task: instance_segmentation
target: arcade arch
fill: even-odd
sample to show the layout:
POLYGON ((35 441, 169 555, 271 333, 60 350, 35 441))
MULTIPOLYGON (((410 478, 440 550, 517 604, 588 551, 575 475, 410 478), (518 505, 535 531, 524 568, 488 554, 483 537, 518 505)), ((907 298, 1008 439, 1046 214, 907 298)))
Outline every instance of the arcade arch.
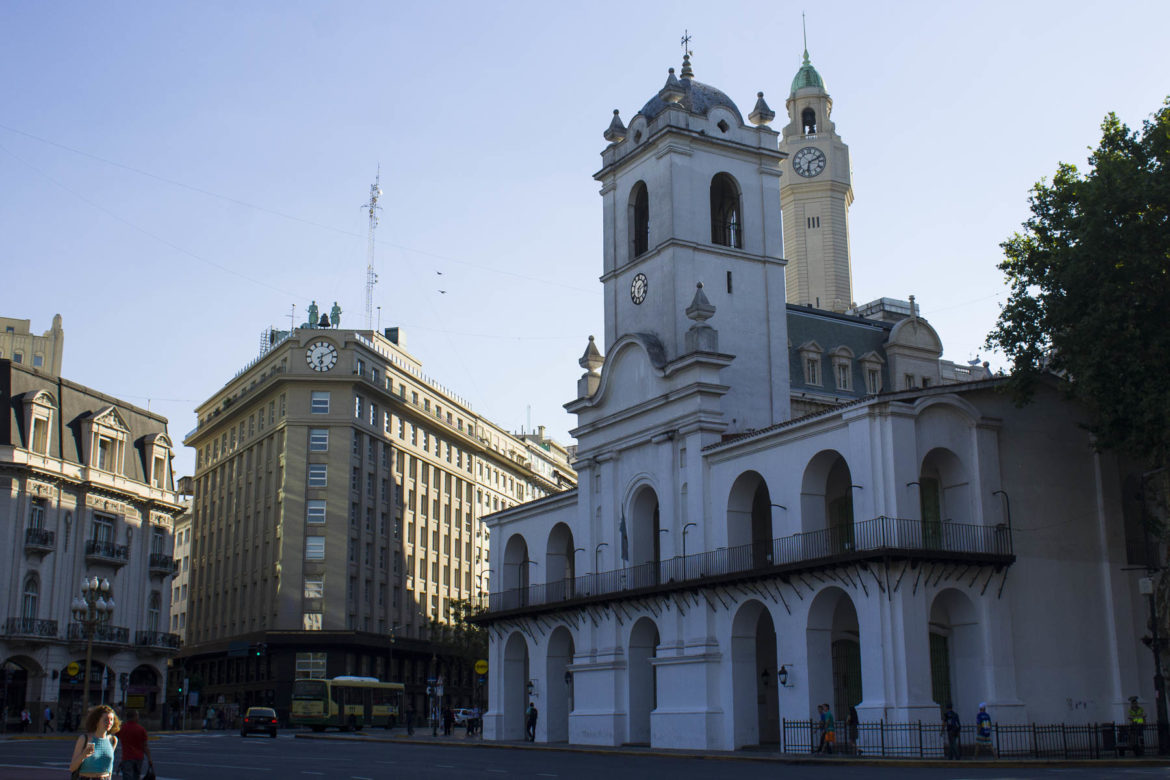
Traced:
POLYGON ((942 707, 951 702, 959 712, 975 712, 984 687, 980 678, 981 671, 985 668, 982 631, 975 606, 967 595, 953 588, 948 588, 936 595, 931 605, 929 623, 929 644, 932 699, 942 707))
POLYGON ((760 601, 752 600, 742 605, 733 619, 731 636, 733 735, 735 748, 759 744, 778 744, 780 740, 779 703, 776 675, 777 665, 777 637, 771 613, 760 601))
POLYGON ((811 459, 804 472, 801 493, 801 528, 804 532, 828 530, 824 553, 829 554, 853 549, 854 533, 853 488, 851 471, 845 458, 836 450, 824 450, 811 459))
POLYGON ((659 579, 659 569, 658 564, 661 560, 661 523, 658 497, 654 489, 648 485, 642 485, 636 490, 630 503, 629 517, 628 540, 622 538, 622 558, 627 558, 633 568, 629 573, 631 587, 639 587, 656 584, 659 579))
POLYGON ((747 471, 740 475, 732 485, 729 495, 727 509, 727 545, 734 551, 750 552, 751 567, 763 567, 772 563, 772 541, 775 537, 772 516, 772 504, 767 484, 762 475, 755 471, 747 471))
POLYGON ((575 572, 574 541, 572 531, 566 523, 557 523, 550 531, 546 545, 545 566, 547 596, 549 600, 570 598, 575 572))
POLYGON ((501 738, 505 740, 516 740, 523 739, 525 735, 525 712, 528 701, 529 661, 528 645, 522 634, 517 631, 510 636, 505 644, 503 661, 502 716, 501 738))
POLYGON ((810 605, 806 635, 809 670, 810 708, 820 703, 829 703, 836 717, 843 721, 850 707, 856 706, 863 698, 863 688, 861 671, 860 634, 856 608, 850 596, 840 588, 834 586, 821 590, 810 605))
POLYGON ((628 744, 651 744, 651 714, 657 705, 656 669, 653 662, 660 639, 658 628, 652 619, 644 617, 637 621, 631 629, 627 657, 628 701, 628 744))
POLYGON ((569 716, 573 708, 573 678, 567 667, 572 663, 575 651, 573 638, 568 629, 562 626, 553 631, 548 641, 546 683, 547 691, 546 718, 547 738, 548 742, 567 742, 569 738, 569 716))

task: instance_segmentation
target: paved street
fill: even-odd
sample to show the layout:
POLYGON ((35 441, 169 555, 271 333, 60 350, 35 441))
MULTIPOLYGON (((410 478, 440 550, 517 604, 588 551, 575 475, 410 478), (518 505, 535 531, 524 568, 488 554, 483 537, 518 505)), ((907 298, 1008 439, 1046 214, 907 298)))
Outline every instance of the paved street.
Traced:
MULTIPOLYGON (((907 777, 935 780, 1054 778, 1137 780, 1145 778, 1170 778, 1170 767, 1096 765, 1086 768, 1058 768, 1042 765, 1023 767, 977 767, 969 764, 941 767, 894 765, 874 766, 845 762, 780 763, 767 754, 737 754, 733 759, 574 752, 527 747, 504 748, 458 744, 462 737, 425 744, 397 742, 365 742, 334 739, 298 739, 290 732, 276 738, 252 737, 245 740, 230 731, 205 734, 164 735, 151 741, 160 780, 227 780, 231 778, 301 778, 305 780, 380 780, 384 778, 439 778, 457 780, 504 778, 560 778, 564 780, 641 780, 646 777, 668 776, 673 780, 695 780, 726 777, 738 780, 789 778, 888 780, 907 777)), ((0 780, 46 780, 63 778, 72 742, 58 739, 28 740, 0 740, 0 780)))

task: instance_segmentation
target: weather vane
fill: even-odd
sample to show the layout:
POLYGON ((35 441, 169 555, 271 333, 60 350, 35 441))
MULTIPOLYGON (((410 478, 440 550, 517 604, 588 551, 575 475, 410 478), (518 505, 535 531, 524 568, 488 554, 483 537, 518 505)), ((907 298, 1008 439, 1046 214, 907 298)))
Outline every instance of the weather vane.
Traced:
POLYGON ((688 55, 692 53, 689 49, 689 44, 692 39, 687 29, 684 29, 684 34, 681 39, 681 44, 684 51, 684 55, 688 55))

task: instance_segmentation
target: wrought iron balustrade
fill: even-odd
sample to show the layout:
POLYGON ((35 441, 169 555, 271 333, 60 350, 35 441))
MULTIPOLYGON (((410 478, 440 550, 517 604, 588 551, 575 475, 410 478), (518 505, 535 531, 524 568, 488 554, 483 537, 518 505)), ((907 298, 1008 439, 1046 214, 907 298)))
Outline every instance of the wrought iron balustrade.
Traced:
POLYGON ((179 635, 165 632, 144 630, 139 630, 136 634, 136 640, 135 644, 139 646, 158 647, 178 650, 180 646, 180 640, 179 635))
POLYGON ((173 557, 162 553, 151 553, 149 556, 149 568, 152 573, 161 573, 165 575, 172 575, 178 572, 178 568, 177 563, 173 557))
POLYGON ((58 624, 56 620, 45 620, 33 618, 11 617, 5 621, 4 632, 6 636, 16 637, 57 638, 58 624))
MULTIPOLYGON (((93 627, 93 641, 115 644, 129 644, 129 629, 125 627, 106 625, 98 625, 93 627)), ((83 641, 89 638, 85 627, 82 623, 71 622, 68 627, 67 636, 69 640, 76 640, 83 641)))
POLYGON ((113 563, 117 565, 123 565, 129 562, 129 546, 121 545, 108 541, 90 539, 86 541, 85 552, 87 558, 98 562, 113 563))
POLYGON ((989 526, 880 517, 871 520, 742 545, 629 566, 625 568, 490 593, 488 607, 490 613, 589 599, 651 589, 663 589, 713 579, 727 579, 792 572, 841 563, 879 559, 888 556, 998 564, 1010 563, 1013 555, 1010 531, 1005 525, 989 526))
POLYGON ((52 550, 55 546, 55 532, 47 529, 36 527, 31 527, 26 529, 25 540, 25 547, 30 548, 44 550, 52 550))

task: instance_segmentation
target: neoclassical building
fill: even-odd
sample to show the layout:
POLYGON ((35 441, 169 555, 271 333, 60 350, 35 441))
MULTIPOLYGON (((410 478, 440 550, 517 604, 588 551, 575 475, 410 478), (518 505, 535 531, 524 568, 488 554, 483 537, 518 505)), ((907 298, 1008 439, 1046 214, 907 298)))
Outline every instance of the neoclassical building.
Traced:
POLYGON ((26 706, 39 730, 43 707, 79 718, 84 704, 85 629, 72 618, 71 602, 80 595, 83 578, 108 579, 115 609, 108 623, 96 629, 88 700, 139 708, 148 724, 163 715, 167 658, 178 650, 178 636, 168 631, 170 580, 174 572, 173 523, 180 510, 171 472, 172 447, 165 418, 32 366, 0 358, 0 398, 4 406, 0 421, 0 541, 4 564, 0 579, 0 656, 2 696, 10 721, 26 706))
POLYGON ((910 303, 883 299, 859 308, 849 302, 848 265, 839 267, 838 238, 797 242, 790 233, 826 227, 841 231, 851 193, 842 143, 827 120, 827 91, 806 56, 787 102, 791 122, 781 136, 767 127, 774 116, 761 94, 747 121, 725 93, 696 81, 688 60, 625 126, 616 111, 602 152, 604 349, 590 338, 575 399, 578 488, 488 516, 498 573, 482 623, 490 630, 491 699, 484 730, 489 739, 519 739, 529 700, 541 710, 537 741, 725 749, 779 741, 782 719, 809 719, 823 701, 840 714, 853 705, 862 720, 938 722, 940 704, 950 701, 970 720, 983 700, 997 722, 1090 722, 1120 718, 1128 695, 1151 696, 1151 654, 1139 641, 1146 617, 1132 565, 1144 561, 1131 466, 1095 449, 1081 411, 1045 386, 1031 405, 1018 408, 985 366, 947 363, 937 334, 910 303), (823 187, 786 186, 798 163, 800 179, 834 178, 823 187), (795 271, 781 252, 783 239, 804 261, 795 271))

